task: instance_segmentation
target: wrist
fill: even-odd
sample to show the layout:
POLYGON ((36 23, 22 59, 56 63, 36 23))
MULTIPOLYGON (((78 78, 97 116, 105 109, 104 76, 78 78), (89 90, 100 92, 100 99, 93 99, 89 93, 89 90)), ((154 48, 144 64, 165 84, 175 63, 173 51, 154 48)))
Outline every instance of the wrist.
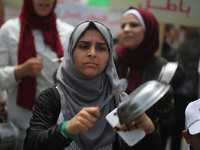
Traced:
POLYGON ((61 133, 65 134, 63 135, 70 139, 75 139, 76 134, 75 136, 75 134, 71 134, 67 131, 66 127, 69 121, 65 121, 62 126, 61 129, 61 133))
POLYGON ((19 64, 21 65, 17 65, 15 68, 14 72, 16 81, 17 81, 24 77, 25 76, 23 70, 23 64, 19 64))

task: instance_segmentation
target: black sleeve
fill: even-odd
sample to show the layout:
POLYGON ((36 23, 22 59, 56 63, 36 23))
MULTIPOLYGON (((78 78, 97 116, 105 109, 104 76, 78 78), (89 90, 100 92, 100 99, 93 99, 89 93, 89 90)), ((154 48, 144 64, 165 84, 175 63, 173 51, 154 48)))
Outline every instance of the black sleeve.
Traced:
POLYGON ((30 121, 30 127, 27 129, 24 144, 24 150, 56 150, 62 150, 70 144, 72 140, 68 139, 65 138, 61 133, 61 128, 62 124, 58 125, 56 124, 60 111, 61 106, 60 105, 60 98, 57 97, 55 93, 55 89, 57 90, 54 86, 54 89, 50 88, 42 92, 37 98, 34 105, 33 110, 33 115, 30 121))

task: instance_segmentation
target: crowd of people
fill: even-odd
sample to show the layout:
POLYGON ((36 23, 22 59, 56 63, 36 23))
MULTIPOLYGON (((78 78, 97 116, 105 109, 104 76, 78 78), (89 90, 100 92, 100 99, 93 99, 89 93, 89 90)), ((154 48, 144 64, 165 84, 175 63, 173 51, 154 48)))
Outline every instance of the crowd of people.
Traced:
POLYGON ((198 99, 199 81, 199 73, 198 73, 200 53, 200 29, 197 27, 181 26, 178 31, 173 25, 166 24, 165 28, 163 44, 159 41, 160 32, 159 23, 156 17, 150 12, 144 9, 131 6, 122 14, 121 21, 121 27, 117 39, 117 43, 114 44, 112 34, 109 28, 101 22, 93 20, 85 20, 74 26, 59 19, 54 11, 56 6, 57 0, 48 0, 44 1, 36 0, 24 0, 22 6, 20 14, 18 17, 10 19, 4 22, 4 16, 0 21, 2 25, 0 29, 0 120, 5 117, 12 121, 20 131, 19 137, 20 145, 19 150, 41 150, 45 149, 72 150, 70 149, 83 150, 87 149, 96 150, 142 150, 150 149, 157 150, 165 150, 167 141, 171 136, 171 150, 181 150, 181 139, 184 137, 189 146, 189 150, 199 150, 200 118, 200 104, 198 99), (125 124, 118 127, 120 128, 112 128, 105 118, 113 109, 118 107, 120 103, 127 100, 127 96, 144 83, 151 80, 158 80, 160 74, 163 68, 168 62, 178 62, 178 68, 171 82, 169 91, 157 104, 141 114, 134 120, 135 124, 125 124), (117 131, 127 132, 138 129, 145 130, 146 136, 133 146, 130 146, 118 136, 117 131), (113 88, 119 80, 124 78, 129 82, 126 90, 116 95, 108 102, 104 108, 100 110, 99 107, 110 94, 113 88), (161 45, 161 55, 155 55, 161 45), (195 127, 191 126, 195 120, 197 122, 195 127), (53 60, 57 58, 58 62, 53 60))

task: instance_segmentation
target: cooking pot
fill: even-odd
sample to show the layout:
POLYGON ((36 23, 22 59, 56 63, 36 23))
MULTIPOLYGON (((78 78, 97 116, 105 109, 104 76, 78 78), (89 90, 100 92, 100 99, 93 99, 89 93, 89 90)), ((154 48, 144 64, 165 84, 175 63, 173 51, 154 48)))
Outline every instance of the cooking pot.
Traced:
POLYGON ((6 118, 3 118, 3 122, 0 123, 0 150, 18 150, 20 147, 20 143, 19 136, 20 132, 18 128, 15 126, 11 120, 7 120, 6 118))
POLYGON ((167 85, 163 83, 159 82, 155 80, 150 80, 141 85, 132 92, 128 97, 128 99, 121 103, 120 104, 118 107, 117 112, 119 118, 120 124, 124 124, 132 122, 133 120, 144 112, 152 106, 160 99, 165 95, 170 88, 170 85, 167 85))
POLYGON ((157 80, 151 80, 146 82, 142 84, 132 92, 129 95, 127 99, 118 106, 117 112, 119 119, 120 124, 124 124, 132 122, 133 120, 144 112, 146 111, 161 99, 164 97, 167 92, 169 92, 170 88, 169 84, 173 77, 175 73, 178 66, 178 62, 170 62, 165 65, 162 68, 157 80))

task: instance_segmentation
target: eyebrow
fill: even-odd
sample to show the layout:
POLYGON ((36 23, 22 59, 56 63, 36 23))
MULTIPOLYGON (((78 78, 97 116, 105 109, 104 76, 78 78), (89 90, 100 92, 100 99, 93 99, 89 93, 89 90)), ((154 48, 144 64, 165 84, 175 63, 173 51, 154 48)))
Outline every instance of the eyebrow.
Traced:
MULTIPOLYGON (((79 41, 79 43, 90 44, 92 42, 84 41, 79 41)), ((107 46, 107 44, 105 43, 97 42, 96 45, 103 45, 107 46)))

